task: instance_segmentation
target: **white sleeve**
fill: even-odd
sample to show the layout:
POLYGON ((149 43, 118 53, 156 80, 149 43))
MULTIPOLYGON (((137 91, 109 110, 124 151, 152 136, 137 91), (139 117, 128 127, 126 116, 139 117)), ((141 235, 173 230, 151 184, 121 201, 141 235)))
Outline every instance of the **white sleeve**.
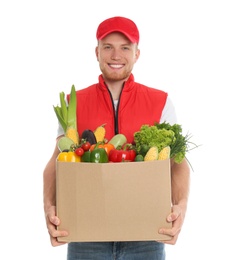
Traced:
POLYGON ((57 138, 58 137, 62 135, 64 135, 64 131, 60 123, 58 122, 57 134, 57 138))
POLYGON ((166 102, 166 103, 162 112, 161 119, 160 118, 160 123, 166 122, 170 124, 171 125, 176 124, 177 122, 177 118, 174 105, 173 104, 170 98, 168 96, 166 102))

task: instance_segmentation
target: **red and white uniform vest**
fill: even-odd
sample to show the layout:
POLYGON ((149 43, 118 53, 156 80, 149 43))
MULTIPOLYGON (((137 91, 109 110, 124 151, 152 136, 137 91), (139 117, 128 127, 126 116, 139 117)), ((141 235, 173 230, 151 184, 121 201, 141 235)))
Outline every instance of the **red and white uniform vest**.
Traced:
POLYGON ((103 79, 102 75, 99 76, 99 82, 84 89, 77 90, 77 123, 79 136, 85 129, 89 129, 93 131, 100 125, 105 124, 106 132, 106 139, 109 140, 117 133, 122 133, 127 137, 127 141, 131 143, 133 142, 133 136, 135 132, 140 130, 140 128, 143 124, 154 125, 155 121, 159 123, 163 109, 165 105, 167 97, 167 93, 163 91, 148 87, 135 82, 133 74, 131 74, 128 80, 124 84, 118 102, 117 111, 115 111, 114 104, 111 94, 103 79))

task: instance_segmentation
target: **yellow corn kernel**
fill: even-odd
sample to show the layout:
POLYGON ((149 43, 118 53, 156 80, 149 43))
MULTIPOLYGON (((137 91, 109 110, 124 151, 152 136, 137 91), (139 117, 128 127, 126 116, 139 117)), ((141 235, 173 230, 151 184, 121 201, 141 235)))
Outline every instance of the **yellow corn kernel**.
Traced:
POLYGON ((158 160, 165 160, 170 158, 170 149, 171 151, 170 146, 167 146, 165 147, 159 152, 158 156, 158 160))
POLYGON ((158 148, 155 146, 154 146, 150 148, 147 152, 144 158, 144 161, 150 161, 157 160, 158 158, 158 148))
POLYGON ((69 127, 68 129, 67 127, 66 134, 65 133, 66 137, 70 138, 75 144, 79 144, 79 135, 76 129, 71 127, 69 127))
POLYGON ((94 134, 96 138, 97 143, 98 142, 100 142, 104 141, 106 133, 105 124, 104 124, 100 126, 99 126, 95 129, 94 134))

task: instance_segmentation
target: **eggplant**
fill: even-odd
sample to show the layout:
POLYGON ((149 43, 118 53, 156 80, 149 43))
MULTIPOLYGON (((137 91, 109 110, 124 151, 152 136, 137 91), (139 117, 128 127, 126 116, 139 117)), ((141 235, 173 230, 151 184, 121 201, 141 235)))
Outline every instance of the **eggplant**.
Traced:
POLYGON ((92 145, 92 144, 96 144, 97 142, 96 137, 93 131, 89 129, 87 129, 83 131, 81 137, 81 139, 85 139, 87 141, 92 145))

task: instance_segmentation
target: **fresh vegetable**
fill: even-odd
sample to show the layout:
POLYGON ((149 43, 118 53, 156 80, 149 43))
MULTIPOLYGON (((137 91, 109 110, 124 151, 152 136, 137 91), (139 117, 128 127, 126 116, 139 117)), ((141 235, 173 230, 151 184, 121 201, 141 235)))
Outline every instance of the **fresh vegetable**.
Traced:
POLYGON ((104 124, 100 126, 99 126, 94 130, 94 134, 96 138, 97 143, 98 142, 100 142, 104 141, 106 133, 105 124, 104 124))
POLYGON ((139 154, 137 155, 136 156, 134 161, 136 162, 140 162, 145 160, 144 159, 143 155, 139 154))
POLYGON ((75 152, 76 155, 81 156, 84 154, 84 149, 81 147, 77 147, 79 148, 76 148, 74 152, 75 152))
POLYGON ((150 148, 149 149, 144 158, 144 161, 150 161, 157 160, 158 158, 158 148, 157 146, 153 146, 150 148))
POLYGON ((93 151, 90 152, 90 162, 93 163, 106 163, 110 160, 108 160, 108 156, 106 150, 103 148, 99 148, 96 146, 93 151))
POLYGON ((67 152, 63 152, 59 153, 58 158, 57 156, 57 161, 68 162, 80 162, 81 160, 81 156, 76 155, 75 152, 71 151, 67 152))
POLYGON ((136 155, 136 151, 129 146, 124 146, 123 148, 119 149, 114 149, 110 151, 109 156, 109 161, 112 162, 133 162, 135 159, 136 155))
POLYGON ((81 162, 90 162, 90 156, 91 152, 89 151, 85 151, 83 155, 81 157, 81 162))
POLYGON ((72 139, 74 143, 78 144, 79 142, 79 138, 77 130, 73 127, 68 127, 65 135, 66 136, 71 139, 72 139))
POLYGON ((74 143, 73 140, 72 140, 69 138, 65 136, 64 136, 60 138, 57 144, 58 148, 61 152, 66 150, 70 150, 71 145, 75 144, 74 143))
POLYGON ((69 104, 67 106, 66 103, 64 91, 60 93, 60 105, 62 106, 53 106, 57 117, 59 122, 61 125, 65 133, 65 136, 71 139, 75 143, 79 144, 79 135, 77 130, 76 115, 76 105, 77 107, 76 92, 75 87, 76 86, 72 85, 70 96, 69 104))
POLYGON ((85 140, 81 146, 82 147, 84 151, 88 151, 89 150, 91 146, 90 142, 86 141, 85 140))
POLYGON ((127 139, 125 135, 121 134, 117 134, 115 135, 114 135, 108 143, 113 144, 116 149, 120 146, 121 146, 127 142, 127 139))
POLYGON ((148 144, 141 144, 139 152, 137 150, 138 154, 140 154, 144 157, 148 151, 150 147, 149 146, 148 144))
POLYGON ((93 151, 97 145, 98 147, 99 148, 104 148, 109 156, 110 151, 114 149, 115 149, 114 145, 110 143, 99 142, 96 144, 91 145, 90 150, 91 151, 93 151))
POLYGON ((95 135, 93 131, 89 129, 87 129, 83 131, 81 135, 81 139, 83 139, 87 141, 91 144, 96 144, 97 142, 95 135))
POLYGON ((70 96, 70 98, 68 106, 67 123, 66 136, 73 140, 74 142, 78 144, 79 142, 79 135, 77 131, 77 125, 76 110, 77 104, 76 95, 76 91, 74 85, 72 85, 70 96))
POLYGON ((87 141, 84 140, 86 139, 81 139, 79 144, 71 144, 70 148, 69 150, 74 152, 77 155, 82 157, 85 151, 88 151, 91 146, 91 144, 87 141))
POLYGON ((182 135, 182 126, 177 124, 171 125, 165 122, 160 124, 156 123, 152 126, 146 125, 142 125, 139 131, 134 133, 134 140, 136 148, 137 153, 140 153, 143 145, 147 145, 150 148, 154 146, 157 146, 159 153, 165 146, 170 146, 170 158, 174 158, 174 161, 180 164, 185 157, 187 151, 189 151, 189 145, 194 143, 189 142, 190 136, 188 135, 182 135))
POLYGON ((165 160, 170 158, 170 149, 171 151, 170 146, 167 146, 165 147, 159 152, 158 156, 158 160, 165 160))

